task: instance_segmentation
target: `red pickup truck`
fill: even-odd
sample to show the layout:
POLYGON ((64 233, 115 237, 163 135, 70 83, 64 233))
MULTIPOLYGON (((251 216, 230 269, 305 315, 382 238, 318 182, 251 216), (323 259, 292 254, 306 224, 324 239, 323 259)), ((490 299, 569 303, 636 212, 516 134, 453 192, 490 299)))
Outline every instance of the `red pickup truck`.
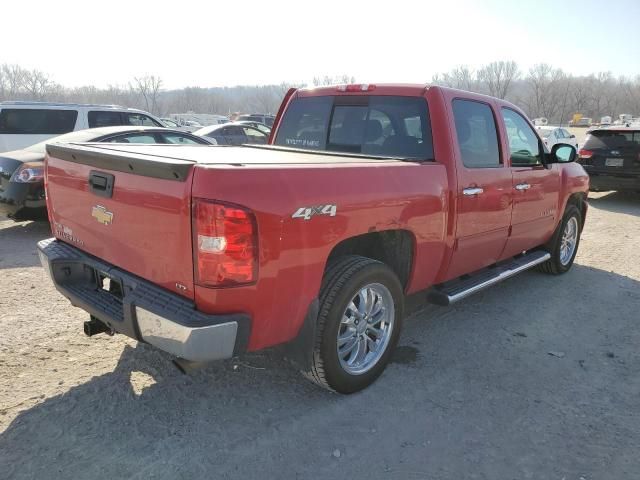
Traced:
POLYGON ((429 300, 444 306, 535 265, 552 275, 566 272, 573 263, 587 209, 588 176, 575 159, 574 147, 556 144, 549 153, 525 116, 516 106, 494 98, 435 86, 413 85, 351 85, 325 88, 292 90, 287 94, 274 125, 270 145, 258 147, 169 146, 82 144, 48 146, 46 185, 50 220, 55 237, 38 243, 41 260, 60 292, 91 315, 84 328, 87 334, 119 332, 173 354, 183 367, 286 343, 288 355, 313 381, 336 392, 349 393, 365 388, 382 373, 397 342, 402 325, 404 295, 426 289, 429 300))

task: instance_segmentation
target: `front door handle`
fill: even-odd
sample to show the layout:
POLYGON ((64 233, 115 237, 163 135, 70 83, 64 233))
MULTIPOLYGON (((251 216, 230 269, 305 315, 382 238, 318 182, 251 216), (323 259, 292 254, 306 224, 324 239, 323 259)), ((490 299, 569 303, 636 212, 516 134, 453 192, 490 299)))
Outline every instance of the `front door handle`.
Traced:
POLYGON ((483 188, 479 187, 471 187, 463 189, 463 195, 468 196, 475 196, 483 193, 484 192, 483 188))
POLYGON ((515 189, 519 191, 524 191, 529 189, 530 187, 531 186, 527 183, 521 183, 516 185, 515 184, 515 189))

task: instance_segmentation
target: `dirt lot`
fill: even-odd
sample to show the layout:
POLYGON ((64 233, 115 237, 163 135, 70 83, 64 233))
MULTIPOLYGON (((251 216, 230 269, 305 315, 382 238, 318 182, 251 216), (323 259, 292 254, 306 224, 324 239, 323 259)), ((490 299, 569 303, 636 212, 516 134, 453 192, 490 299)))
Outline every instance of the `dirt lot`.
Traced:
POLYGON ((189 377, 179 373, 164 354, 120 336, 86 338, 80 329, 85 313, 68 305, 47 280, 34 252, 34 241, 49 236, 47 224, 0 222, 0 478, 85 479, 147 478, 178 479, 210 478, 525 479, 640 479, 640 221, 640 197, 613 193, 592 195, 587 225, 573 271, 559 278, 531 271, 448 309, 426 305, 419 295, 410 299, 412 314, 405 328, 394 363, 373 387, 349 397, 329 394, 306 382, 272 351, 213 365, 189 377))

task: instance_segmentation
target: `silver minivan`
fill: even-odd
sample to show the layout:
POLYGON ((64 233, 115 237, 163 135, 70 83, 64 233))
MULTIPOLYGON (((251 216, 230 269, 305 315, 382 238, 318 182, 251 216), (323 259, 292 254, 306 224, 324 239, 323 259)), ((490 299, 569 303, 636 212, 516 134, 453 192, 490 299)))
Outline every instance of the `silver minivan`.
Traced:
POLYGON ((0 103, 0 152, 10 151, 20 149, 68 132, 90 128, 125 125, 163 127, 165 126, 159 119, 148 113, 140 110, 111 105, 34 102, 7 101, 0 103))

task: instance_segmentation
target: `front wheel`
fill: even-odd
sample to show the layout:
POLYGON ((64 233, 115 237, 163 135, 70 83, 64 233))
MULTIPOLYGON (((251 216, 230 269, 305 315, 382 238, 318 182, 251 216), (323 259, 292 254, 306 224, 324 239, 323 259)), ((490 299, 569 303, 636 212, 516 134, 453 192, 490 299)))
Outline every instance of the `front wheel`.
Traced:
POLYGON ((541 265, 540 268, 543 272, 553 274, 560 274, 564 273, 570 269, 576 256, 580 238, 582 223, 582 217, 579 209, 574 205, 569 205, 566 210, 562 220, 552 240, 547 248, 552 257, 541 265))
POLYGON ((401 285, 395 273, 385 264, 365 257, 350 255, 341 258, 331 264, 325 273, 320 295, 320 308, 310 370, 305 374, 313 381, 323 387, 341 393, 354 393, 373 383, 384 370, 399 338, 403 315, 403 294, 401 285))

